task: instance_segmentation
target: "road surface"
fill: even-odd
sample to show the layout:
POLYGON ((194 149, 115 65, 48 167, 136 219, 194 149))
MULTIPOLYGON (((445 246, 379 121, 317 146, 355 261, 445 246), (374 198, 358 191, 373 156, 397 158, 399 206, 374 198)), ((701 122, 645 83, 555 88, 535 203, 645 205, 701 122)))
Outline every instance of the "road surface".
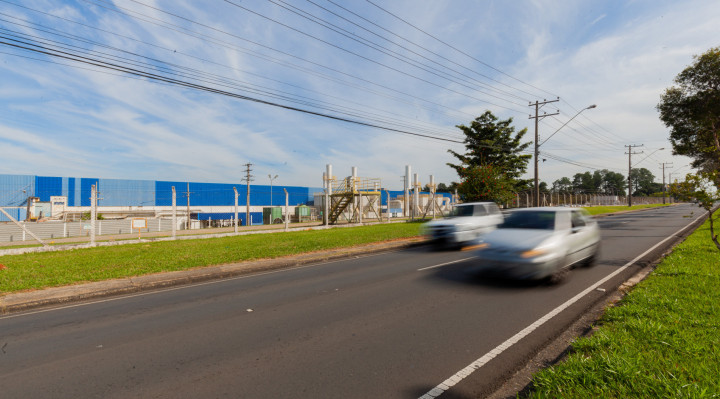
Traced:
POLYGON ((470 252, 436 252, 420 247, 242 277, 22 313, 0 317, 0 385, 3 398, 200 398, 415 398, 439 395, 443 398, 480 397, 490 392, 548 341, 650 260, 655 259, 681 230, 700 215, 695 206, 683 205, 600 218, 603 240, 598 266, 573 270, 564 283, 556 286, 489 280, 465 272, 472 261, 470 252))

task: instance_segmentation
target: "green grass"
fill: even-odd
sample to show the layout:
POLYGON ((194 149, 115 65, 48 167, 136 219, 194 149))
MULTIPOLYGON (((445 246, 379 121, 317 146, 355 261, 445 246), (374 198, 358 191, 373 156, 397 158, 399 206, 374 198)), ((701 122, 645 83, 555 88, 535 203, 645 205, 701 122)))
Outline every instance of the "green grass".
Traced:
POLYGON ((408 237, 419 236, 420 223, 395 223, 369 226, 295 232, 287 232, 192 240, 166 241, 53 252, 0 256, 0 292, 10 292, 141 275, 160 272, 183 270, 205 266, 265 258, 274 258, 293 254, 310 252, 408 237))
POLYGON ((584 207, 591 215, 606 214, 624 211, 633 210, 638 210, 642 209, 669 206, 669 204, 648 204, 644 205, 633 205, 632 207, 624 206, 600 206, 584 207))
POLYGON ((607 309, 592 337, 575 340, 572 353, 564 362, 535 374, 533 379, 534 391, 528 395, 534 398, 656 398, 664 397, 689 398, 720 397, 720 253, 709 239, 709 222, 706 223, 682 243, 644 280, 639 284, 616 306, 607 309))

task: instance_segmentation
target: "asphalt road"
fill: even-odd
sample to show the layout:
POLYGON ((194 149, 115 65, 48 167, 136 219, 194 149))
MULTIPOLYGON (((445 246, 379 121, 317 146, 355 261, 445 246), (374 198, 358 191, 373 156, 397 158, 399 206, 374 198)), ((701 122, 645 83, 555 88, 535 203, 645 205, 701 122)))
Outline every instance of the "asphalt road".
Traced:
POLYGON ((672 237, 701 214, 695 206, 683 205, 601 218, 603 249, 597 267, 572 270, 565 283, 555 286, 489 280, 465 272, 472 261, 470 252, 434 252, 422 247, 254 275, 17 314, 0 317, 0 396, 4 398, 365 398, 415 398, 442 392, 441 398, 480 397, 488 393, 554 336, 643 266, 659 256, 673 240, 668 240, 628 266, 634 259, 668 237, 672 237), (604 291, 592 288, 595 283, 617 271, 617 275, 599 285, 604 291), (452 377, 452 387, 442 384, 452 377))

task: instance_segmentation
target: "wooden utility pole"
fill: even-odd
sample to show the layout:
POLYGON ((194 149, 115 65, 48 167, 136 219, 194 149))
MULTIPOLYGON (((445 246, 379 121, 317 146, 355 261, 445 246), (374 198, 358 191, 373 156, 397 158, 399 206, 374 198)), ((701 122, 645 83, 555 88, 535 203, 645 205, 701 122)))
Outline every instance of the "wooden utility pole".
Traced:
POLYGON ((632 171, 631 164, 631 156, 634 154, 641 154, 644 152, 633 152, 633 147, 640 147, 644 145, 642 144, 640 145, 625 145, 625 147, 628 147, 628 152, 624 154, 629 155, 628 166, 629 170, 628 171, 628 206, 631 207, 632 205, 632 188, 631 169, 632 171))
POLYGON ((530 103, 529 106, 534 106, 535 110, 535 116, 530 115, 529 119, 535 119, 534 163, 534 207, 540 207, 539 188, 539 173, 538 169, 539 151, 540 143, 539 145, 538 125, 539 119, 549 116, 558 115, 560 112, 549 114, 545 112, 541 115, 539 115, 539 110, 541 106, 550 103, 558 102, 559 98, 555 100, 545 100, 542 102, 537 101, 534 103, 530 103))
POLYGON ((662 165, 663 175, 662 191, 663 193, 663 204, 667 203, 666 202, 665 173, 666 164, 668 168, 672 168, 672 163, 665 162, 660 165, 662 165))

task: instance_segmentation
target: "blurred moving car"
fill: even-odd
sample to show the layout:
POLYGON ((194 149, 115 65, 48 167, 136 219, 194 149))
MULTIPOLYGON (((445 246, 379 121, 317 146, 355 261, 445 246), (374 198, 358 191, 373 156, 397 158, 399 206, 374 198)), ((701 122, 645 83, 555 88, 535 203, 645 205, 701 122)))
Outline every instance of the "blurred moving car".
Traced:
POLYGON ((493 202, 476 202, 470 203, 459 204, 455 206, 448 217, 443 219, 431 221, 423 225, 423 232, 433 243, 438 248, 457 248, 475 241, 480 236, 493 230, 503 221, 503 216, 498 206, 493 202))
POLYGON ((571 266, 581 263, 592 265, 599 251, 600 245, 600 236, 599 227, 586 210, 579 208, 564 208, 543 207, 514 210, 507 214, 504 221, 497 229, 483 236, 477 243, 477 266, 480 271, 493 272, 507 277, 519 279, 542 279, 550 276, 559 280, 571 266))

